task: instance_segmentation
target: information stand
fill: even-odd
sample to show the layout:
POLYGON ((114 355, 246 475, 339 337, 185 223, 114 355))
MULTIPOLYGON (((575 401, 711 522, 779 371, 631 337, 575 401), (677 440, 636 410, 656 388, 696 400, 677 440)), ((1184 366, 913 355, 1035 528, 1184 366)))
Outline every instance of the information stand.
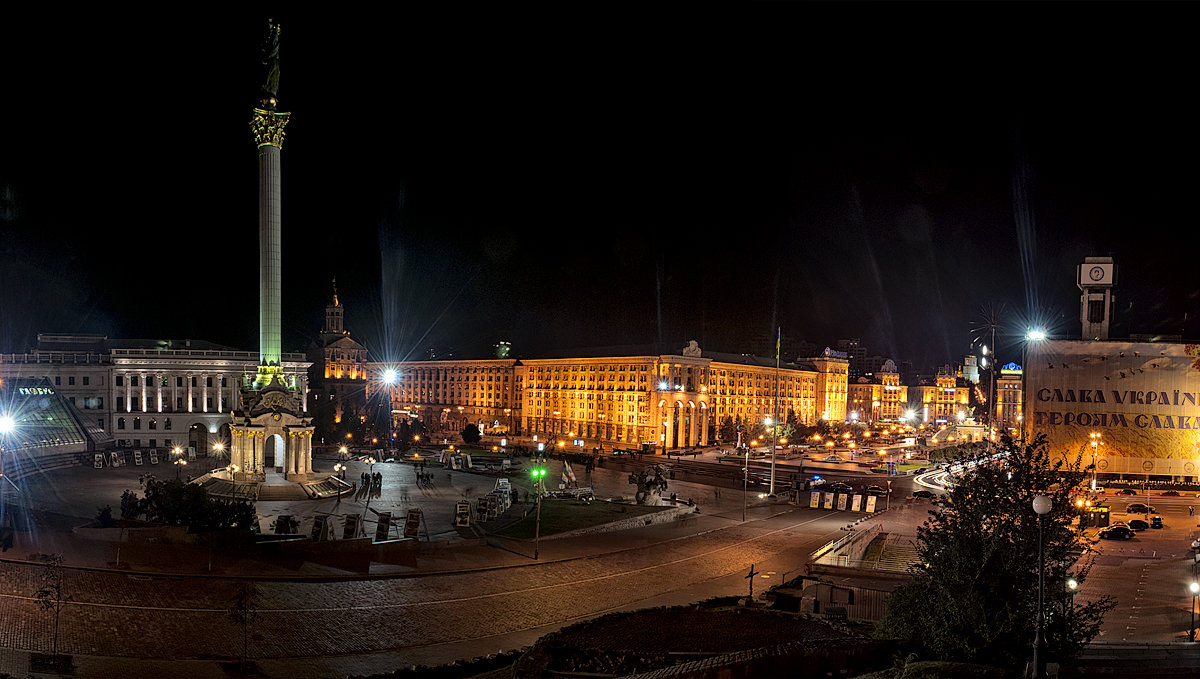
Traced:
POLYGON ((94 468, 99 469, 104 466, 104 458, 103 454, 97 453, 94 456, 94 468))
POLYGON ((311 536, 313 541, 324 541, 329 539, 329 527, 327 519, 328 517, 324 515, 316 515, 314 519, 311 536))
POLYGON ((189 445, 188 450, 188 458, 189 462, 196 461, 197 457, 195 447, 189 445))
POLYGON ((374 541, 378 542, 387 540, 390 534, 391 512, 379 512, 374 541))
POLYGON ((824 505, 823 505, 825 509, 832 509, 836 493, 826 492, 824 498, 824 505))
POLYGON ((811 497, 809 507, 812 508, 819 508, 821 499, 821 491, 811 491, 811 497))
POLYGON ((837 509, 840 511, 844 511, 847 507, 848 494, 843 493, 839 493, 837 499, 837 509))
POLYGON ((419 508, 413 508, 408 510, 404 530, 404 537, 409 538, 417 538, 419 534, 419 529, 422 513, 419 508))
POLYGON ((856 494, 852 496, 851 511, 857 512, 861 510, 862 504, 862 498, 863 496, 859 494, 856 494))
POLYGON ((865 512, 872 513, 876 511, 876 496, 872 495, 867 497, 866 508, 865 512))
POLYGON ((467 501, 458 501, 455 506, 455 526, 470 526, 470 503, 467 501))
POLYGON ((115 451, 110 452, 111 466, 116 467, 121 467, 121 459, 119 453, 115 451))
POLYGON ((143 464, 142 450, 134 450, 134 460, 135 466, 142 466, 143 464))
POLYGON ((159 462, 158 453, 157 449, 151 449, 149 452, 150 463, 153 465, 157 465, 159 462))
POLYGON ((346 514, 344 525, 343 539, 351 539, 359 537, 361 522, 361 515, 357 513, 346 514))

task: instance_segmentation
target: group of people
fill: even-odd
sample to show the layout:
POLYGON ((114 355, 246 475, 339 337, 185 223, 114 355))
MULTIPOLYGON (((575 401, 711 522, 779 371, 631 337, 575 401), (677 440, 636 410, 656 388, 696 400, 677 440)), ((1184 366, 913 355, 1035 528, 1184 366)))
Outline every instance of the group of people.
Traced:
POLYGON ((377 489, 382 489, 382 474, 378 472, 371 473, 364 471, 361 475, 362 488, 377 489))

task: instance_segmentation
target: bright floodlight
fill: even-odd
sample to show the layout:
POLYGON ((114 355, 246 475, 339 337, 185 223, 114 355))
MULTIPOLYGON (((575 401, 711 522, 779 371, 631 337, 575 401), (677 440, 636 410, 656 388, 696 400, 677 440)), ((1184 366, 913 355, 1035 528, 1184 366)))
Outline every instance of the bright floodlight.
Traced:
POLYGON ((383 373, 383 382, 387 384, 392 385, 396 384, 398 377, 397 370, 388 368, 383 373))
POLYGON ((15 429, 16 423, 14 419, 11 416, 5 415, 0 417, 0 434, 6 434, 11 432, 15 429))
POLYGON ((1026 339, 1033 341, 1038 341, 1046 339, 1046 333, 1044 329, 1030 329, 1027 334, 1026 339))
POLYGON ((1193 582, 1189 584, 1189 590, 1194 594, 1200 593, 1200 583, 1193 582))

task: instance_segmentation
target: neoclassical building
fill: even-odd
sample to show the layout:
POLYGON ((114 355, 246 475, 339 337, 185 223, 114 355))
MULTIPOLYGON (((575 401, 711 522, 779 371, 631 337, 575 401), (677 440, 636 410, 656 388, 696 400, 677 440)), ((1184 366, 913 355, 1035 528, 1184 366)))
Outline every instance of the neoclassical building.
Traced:
MULTIPOLYGON (((113 438, 120 447, 170 449, 175 446, 192 447, 199 456, 205 456, 216 442, 228 446, 230 413, 241 408, 241 385, 254 378, 259 364, 259 353, 238 350, 199 340, 120 340, 98 335, 38 334, 36 348, 26 353, 0 354, 0 380, 45 378, 68 405, 73 408, 81 421, 113 438)), ((281 366, 286 377, 306 404, 308 362, 303 354, 283 353, 281 366)))
POLYGON ((476 423, 482 431, 543 438, 555 437, 614 445, 652 444, 669 448, 709 444, 710 433, 725 417, 746 422, 759 421, 776 413, 776 392, 780 420, 791 412, 806 425, 821 420, 845 420, 847 397, 847 361, 844 355, 828 350, 818 357, 776 365, 773 359, 703 351, 693 342, 677 354, 656 354, 626 349, 594 350, 585 356, 514 359, 415 361, 392 364, 371 363, 370 370, 379 377, 389 368, 397 371, 397 380, 391 391, 394 412, 404 416, 418 417, 433 431, 453 435, 468 423, 476 423))
POLYGON ((865 376, 857 378, 848 385, 848 419, 871 423, 880 421, 897 422, 903 414, 907 401, 907 386, 901 385, 894 362, 889 359, 883 363, 879 371, 873 375, 873 379, 865 376))
POLYGON ((939 368, 933 384, 927 384, 916 387, 923 410, 914 414, 919 420, 926 423, 944 424, 956 422, 960 413, 966 418, 969 399, 969 387, 959 387, 954 373, 948 365, 939 368))

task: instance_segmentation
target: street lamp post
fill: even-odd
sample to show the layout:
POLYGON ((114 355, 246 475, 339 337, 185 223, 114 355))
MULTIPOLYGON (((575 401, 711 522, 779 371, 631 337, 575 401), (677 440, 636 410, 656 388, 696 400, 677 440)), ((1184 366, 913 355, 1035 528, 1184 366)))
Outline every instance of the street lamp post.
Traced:
POLYGON ((1022 348, 1022 358, 1023 362, 1021 376, 1021 410, 1020 414, 1021 422, 1021 446, 1024 447, 1026 440, 1026 430, 1028 426, 1028 420, 1025 416, 1029 413, 1028 382, 1028 352, 1030 344, 1047 339, 1047 334, 1044 329, 1028 329, 1022 348))
POLYGON ((743 469, 744 477, 743 500, 743 508, 742 521, 745 522, 746 517, 748 490, 748 460, 749 450, 748 446, 743 448, 744 456, 744 465, 743 469))
POLYGON ((540 534, 540 513, 542 497, 542 489, 547 471, 544 466, 545 458, 543 457, 539 459, 535 457, 532 461, 536 466, 532 469, 533 485, 533 489, 536 494, 535 540, 534 560, 539 560, 540 534))
POLYGON ((1101 444, 1100 440, 1102 435, 1098 432, 1093 432, 1089 434, 1092 462, 1091 460, 1092 472, 1091 490, 1095 491, 1097 487, 1097 476, 1096 459, 1098 448, 1101 444))
POLYGON ((1051 511, 1052 501, 1048 495, 1036 495, 1032 502, 1032 507, 1037 515, 1038 529, 1038 605, 1036 621, 1036 628, 1033 652, 1033 679, 1042 679, 1044 675, 1042 664, 1041 650, 1044 645, 1044 615, 1043 609, 1044 587, 1043 523, 1043 516, 1051 511))

